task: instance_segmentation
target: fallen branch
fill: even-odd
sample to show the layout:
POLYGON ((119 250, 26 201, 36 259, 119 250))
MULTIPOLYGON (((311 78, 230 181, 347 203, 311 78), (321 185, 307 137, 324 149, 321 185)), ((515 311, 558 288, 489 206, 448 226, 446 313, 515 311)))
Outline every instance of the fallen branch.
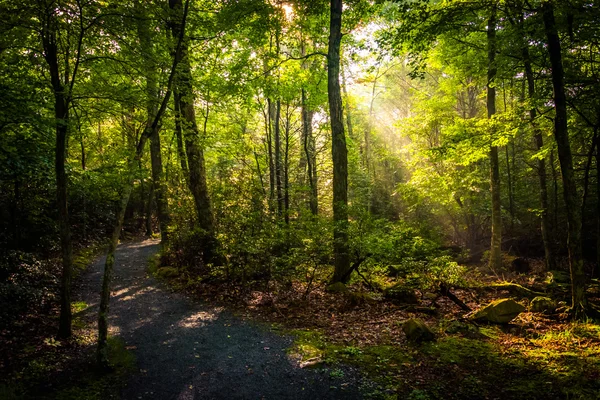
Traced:
POLYGON ((538 292, 527 288, 521 285, 515 283, 507 282, 497 283, 486 285, 476 286, 472 287, 468 287, 465 289, 496 290, 505 290, 510 292, 511 294, 532 299, 539 296, 547 297, 549 295, 546 293, 538 292))
POLYGON ((447 287, 444 283, 440 283, 440 292, 442 295, 447 297, 460 307, 462 310, 469 312, 473 310, 462 301, 454 294, 452 292, 449 287, 447 287))

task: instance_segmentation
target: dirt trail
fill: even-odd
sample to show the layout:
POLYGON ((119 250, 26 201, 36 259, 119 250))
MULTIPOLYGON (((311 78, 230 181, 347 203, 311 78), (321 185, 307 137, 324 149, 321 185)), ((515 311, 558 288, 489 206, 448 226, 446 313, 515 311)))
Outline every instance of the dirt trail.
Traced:
MULTIPOLYGON (((158 242, 154 240, 119 245, 116 255, 115 275, 110 313, 111 334, 122 337, 137 359, 138 371, 129 381, 121 394, 123 399, 324 399, 357 399, 362 397, 359 391, 357 374, 347 370, 343 377, 332 377, 328 371, 301 369, 287 357, 286 350, 292 343, 291 338, 278 336, 261 325, 242 320, 221 309, 208 305, 195 303, 181 294, 173 293, 146 273, 148 258, 158 250, 158 242)), ((87 312, 96 313, 97 309, 104 257, 93 264, 80 282, 79 297, 90 305, 87 312)))

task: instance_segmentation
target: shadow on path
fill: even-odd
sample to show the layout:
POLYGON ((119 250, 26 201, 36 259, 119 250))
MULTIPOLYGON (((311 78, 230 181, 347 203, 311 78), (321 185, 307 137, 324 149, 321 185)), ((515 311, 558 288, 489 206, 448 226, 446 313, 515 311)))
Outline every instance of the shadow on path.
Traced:
MULTIPOLYGON (((171 292, 146 273, 148 258, 158 250, 158 242, 154 240, 119 245, 116 255, 115 274, 110 312, 110 325, 111 335, 121 336, 137 358, 138 372, 132 377, 122 392, 123 399, 316 399, 361 399, 356 372, 347 373, 344 378, 332 378, 327 371, 300 369, 287 357, 286 350, 292 343, 291 338, 278 336, 257 324, 242 320, 219 308, 193 302, 181 294, 171 292)), ((85 314, 97 313, 104 258, 94 263, 80 282, 80 299, 90 305, 85 314)))

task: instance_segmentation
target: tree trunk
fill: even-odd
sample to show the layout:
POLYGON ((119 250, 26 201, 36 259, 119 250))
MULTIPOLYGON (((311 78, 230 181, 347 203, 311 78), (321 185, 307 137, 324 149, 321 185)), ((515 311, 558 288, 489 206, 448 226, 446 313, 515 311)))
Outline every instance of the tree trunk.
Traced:
MULTIPOLYGON (((549 208, 548 202, 547 179, 545 160, 541 157, 538 161, 538 176, 540 187, 541 226, 541 230, 545 256, 546 270, 552 270, 556 269, 556 264, 554 258, 550 237, 549 208)), ((530 54, 527 46, 524 42, 522 51, 528 88, 528 97, 532 103, 535 98, 535 84, 532 66, 531 67, 530 54)), ((543 146, 543 136, 536 122, 537 116, 536 108, 532 105, 529 113, 531 125, 533 129, 536 148, 539 152, 543 146)))
POLYGON ((284 202, 284 220, 287 226, 289 223, 289 210, 290 206, 289 187, 289 161, 290 127, 290 116, 289 103, 286 107, 285 136, 284 134, 285 145, 283 167, 283 180, 284 202))
MULTIPOLYGON (((195 97, 193 90, 190 62, 188 56, 188 46, 185 41, 181 46, 181 51, 175 86, 179 99, 179 106, 182 118, 182 129, 184 138, 189 171, 188 185, 194 198, 199 226, 203 232, 204 237, 203 248, 203 259, 205 263, 211 263, 216 255, 217 246, 214 229, 214 219, 207 186, 204 155, 194 107, 195 97)), ((171 22, 171 28, 174 37, 178 37, 182 29, 181 23, 176 20, 171 22)), ((182 7, 182 0, 169 0, 169 7, 179 13, 182 7)))
POLYGON ((277 99, 275 107, 275 117, 273 122, 274 130, 275 174, 277 205, 277 212, 280 217, 283 212, 284 205, 282 189, 282 178, 283 178, 281 150, 281 129, 280 125, 281 115, 281 101, 277 99))
POLYGON ((181 123, 180 101, 178 93, 174 92, 173 94, 174 100, 175 127, 175 133, 177 140, 177 151, 180 164, 186 184, 188 184, 189 180, 189 171, 188 167, 187 156, 185 152, 181 123))
POLYGON ((328 47, 328 94, 332 135, 333 183, 333 211, 334 233, 334 247, 335 267, 332 282, 347 281, 349 277, 343 278, 350 267, 348 239, 348 166, 346 140, 344 130, 343 113, 339 79, 340 65, 340 55, 342 12, 343 8, 342 0, 330 0, 330 31, 328 47))
POLYGON ((56 138, 55 145, 55 169, 57 189, 57 203, 62 261, 61 292, 61 302, 58 336, 62 338, 69 338, 72 332, 71 327, 72 317, 70 300, 71 294, 72 264, 72 244, 68 205, 68 195, 67 191, 68 181, 65 168, 69 117, 69 103, 67 89, 61 80, 58 55, 56 24, 57 26, 56 16, 53 9, 49 15, 45 15, 42 37, 45 58, 49 68, 55 103, 54 108, 56 138))
MULTIPOLYGON (((490 266, 494 269, 499 270, 502 266, 502 257, 501 252, 502 232, 500 185, 499 159, 497 146, 492 145, 489 153, 490 161, 490 171, 492 206, 492 231, 490 255, 490 266)), ((487 94, 487 110, 488 118, 491 119, 496 112, 496 95, 495 82, 497 70, 495 58, 496 54, 496 9, 494 5, 488 20, 487 38, 488 48, 488 71, 487 94)), ((494 136, 492 132, 492 141, 494 136)))
POLYGON ((573 314, 575 318, 584 318, 587 308, 587 301, 585 293, 586 280, 583 262, 581 238, 581 221, 580 210, 573 168, 572 156, 568 134, 567 115, 567 104, 565 92, 564 79, 560 40, 555 23, 554 11, 552 2, 548 1, 543 6, 544 25, 548 42, 548 52, 550 58, 555 110, 554 131, 563 181, 563 192, 567 214, 568 228, 568 243, 570 270, 572 285, 572 300, 573 314))
POLYGON ((318 197, 317 184, 316 161, 316 156, 314 139, 313 135, 312 124, 314 112, 308 107, 307 100, 306 91, 302 88, 302 139, 304 154, 304 158, 306 161, 306 169, 307 179, 309 186, 309 205, 312 215, 318 215, 318 197))

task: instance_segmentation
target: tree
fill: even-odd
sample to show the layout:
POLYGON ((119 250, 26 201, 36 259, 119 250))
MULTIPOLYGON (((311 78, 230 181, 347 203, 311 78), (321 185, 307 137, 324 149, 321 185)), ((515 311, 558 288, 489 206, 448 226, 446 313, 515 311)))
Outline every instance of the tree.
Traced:
POLYGON ((332 137, 333 181, 333 211, 334 233, 334 247, 335 267, 332 282, 348 280, 347 272, 350 266, 348 239, 348 164, 346 142, 344 130, 343 111, 339 77, 340 71, 340 55, 342 14, 343 8, 342 0, 330 0, 330 31, 328 53, 328 91, 330 118, 332 137))
POLYGON ((555 113, 554 126, 554 132, 560 164, 563 183, 563 193, 566 209, 568 225, 568 245, 572 290, 572 301, 573 315, 577 318, 583 318, 587 310, 586 287, 586 281, 581 241, 581 221, 580 208, 575 181, 571 148, 569 140, 568 131, 567 101, 565 92, 564 73, 562 57, 561 42, 557 31, 554 13, 554 5, 551 0, 543 3, 542 10, 545 30, 548 45, 547 49, 550 59, 555 113))

